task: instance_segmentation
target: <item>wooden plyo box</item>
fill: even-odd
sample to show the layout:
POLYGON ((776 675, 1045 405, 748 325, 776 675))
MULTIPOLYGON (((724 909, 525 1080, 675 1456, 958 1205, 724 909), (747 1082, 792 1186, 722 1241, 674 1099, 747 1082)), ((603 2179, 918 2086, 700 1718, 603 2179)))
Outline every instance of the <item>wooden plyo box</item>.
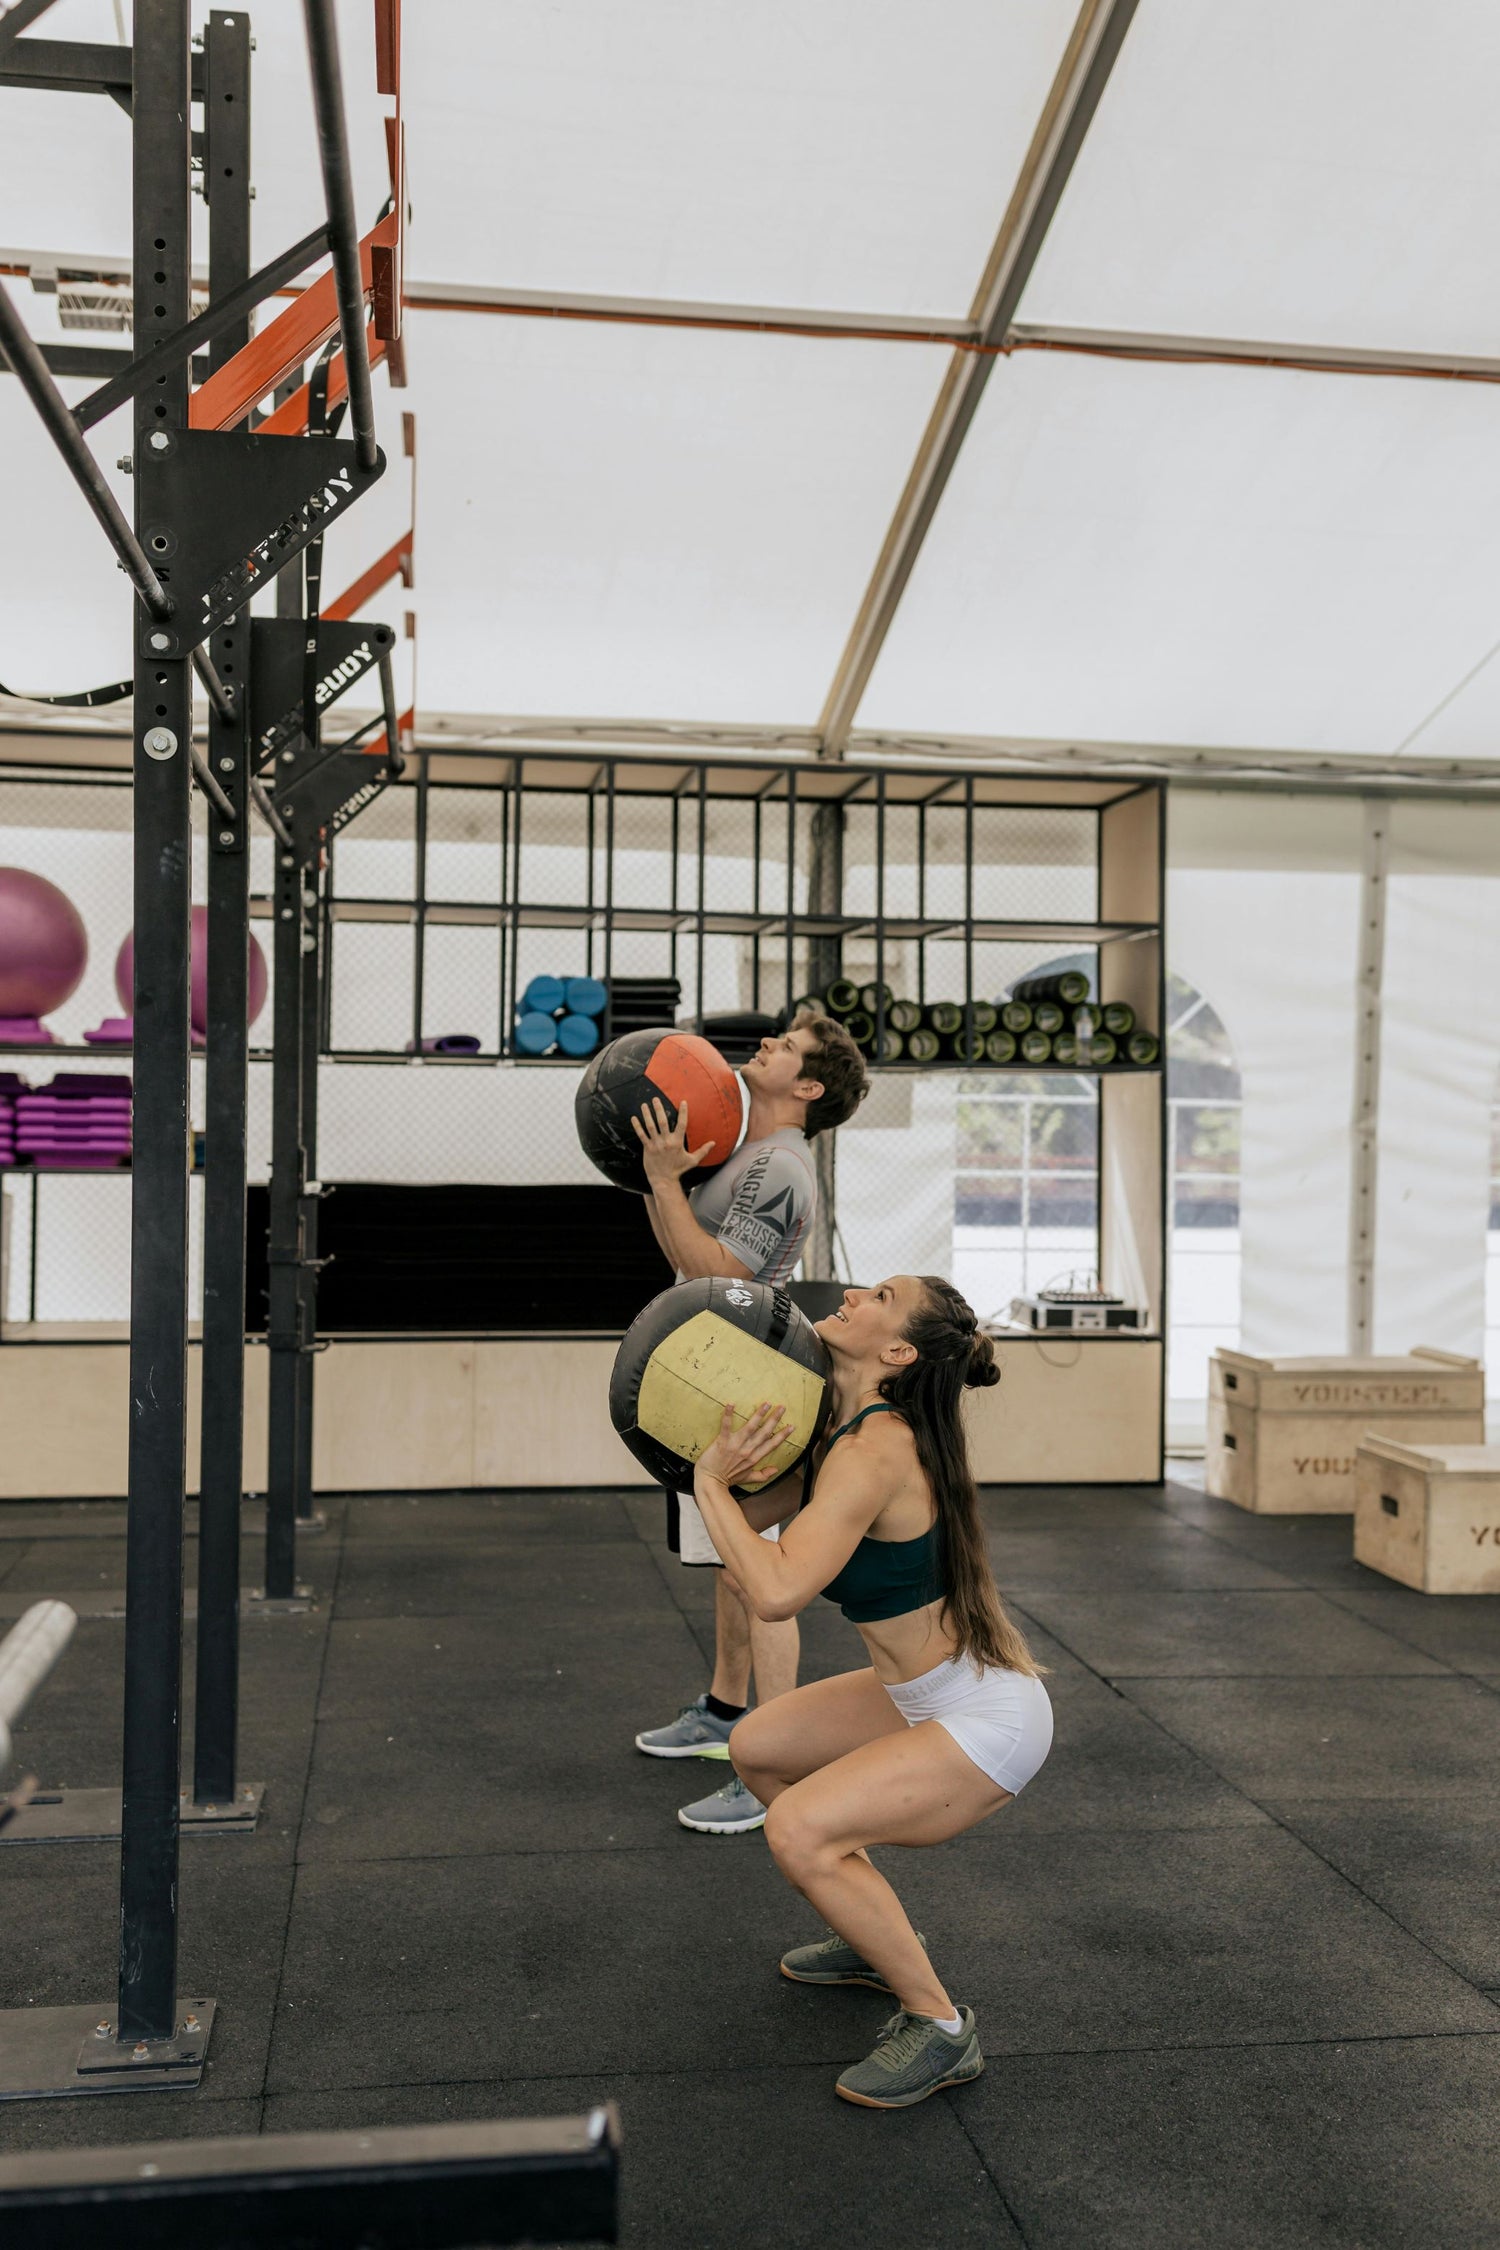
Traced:
POLYGON ((1266 1358, 1220 1349, 1211 1362, 1207 1444, 1207 1491, 1255 1513, 1353 1513, 1357 1448, 1372 1433, 1414 1446, 1484 1444, 1484 1371, 1480 1361, 1420 1346, 1407 1356, 1266 1358))
POLYGON ((1422 1592, 1433 1594, 1500 1594, 1500 1445, 1407 1445, 1376 1436, 1359 1445, 1353 1552, 1357 1561, 1422 1592))

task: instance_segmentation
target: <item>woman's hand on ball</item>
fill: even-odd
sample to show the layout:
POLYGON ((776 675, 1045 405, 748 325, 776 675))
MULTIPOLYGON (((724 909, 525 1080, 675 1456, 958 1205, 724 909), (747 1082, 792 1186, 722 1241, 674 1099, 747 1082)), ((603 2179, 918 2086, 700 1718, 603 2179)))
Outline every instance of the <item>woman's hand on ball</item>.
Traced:
POLYGON ((698 1458, 697 1469, 732 1486, 744 1482, 787 1437, 790 1426, 780 1405, 764 1401, 754 1409, 737 1432, 734 1427, 735 1409, 724 1406, 719 1434, 698 1458))
POLYGON ((712 1139, 693 1151, 687 1147, 688 1108, 685 1102, 678 1107, 675 1124, 670 1122, 664 1102, 657 1096, 631 1121, 643 1149, 644 1170, 653 1188, 660 1183, 680 1179, 699 1165, 713 1150, 715 1144, 712 1139))

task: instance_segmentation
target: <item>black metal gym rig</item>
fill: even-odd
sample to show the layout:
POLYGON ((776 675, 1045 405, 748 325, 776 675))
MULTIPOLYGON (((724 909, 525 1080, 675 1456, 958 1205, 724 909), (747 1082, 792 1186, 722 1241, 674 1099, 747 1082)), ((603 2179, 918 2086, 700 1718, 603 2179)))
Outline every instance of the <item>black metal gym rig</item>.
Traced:
POLYGON ((249 815, 256 809, 276 841, 269 1457, 265 1606, 294 1605, 296 1521, 311 1517, 311 1353, 315 1347, 316 1199, 307 1150, 315 1144, 321 864, 328 838, 403 771, 391 662, 394 630, 349 616, 397 572, 377 565, 327 619, 320 615, 322 534, 380 475, 370 364, 382 357, 401 380, 400 253, 405 201, 399 98, 399 0, 376 0, 378 89, 398 101, 387 128, 392 197, 370 235, 357 234, 333 0, 304 0, 327 219, 259 273, 250 273, 250 20, 238 10, 214 11, 200 43, 191 41, 189 0, 136 0, 132 48, 19 37, 45 10, 26 0, 0 16, 0 85, 109 94, 132 119, 134 353, 36 345, 0 286, 0 345, 136 589, 134 712, 134 1128, 123 1786, 114 1810, 81 1825, 61 1794, 9 1823, 8 1834, 121 1835, 120 1961, 117 2006, 0 2012, 0 2096, 196 2085, 212 2034, 213 2000, 177 1998, 177 1874, 181 1826, 253 1829, 262 1792, 237 1776, 239 1569, 244 1390, 249 815), (202 1461, 196 1730, 192 1790, 180 1791, 188 1313, 190 784, 209 805, 202 1461), (135 525, 127 523, 84 432, 133 400, 135 525), (381 679, 381 713, 372 726, 325 748, 321 722, 340 694, 372 671, 381 679), (209 305, 190 319, 191 193, 196 173, 209 211, 209 305), (332 266, 254 339, 251 311, 327 253, 332 266), (192 671, 209 696, 206 758, 193 745, 192 671), (70 410, 54 374, 104 376, 101 386, 70 410), (277 579, 278 615, 251 619, 250 597, 277 579), (256 423, 255 408, 274 391, 276 411, 256 423))

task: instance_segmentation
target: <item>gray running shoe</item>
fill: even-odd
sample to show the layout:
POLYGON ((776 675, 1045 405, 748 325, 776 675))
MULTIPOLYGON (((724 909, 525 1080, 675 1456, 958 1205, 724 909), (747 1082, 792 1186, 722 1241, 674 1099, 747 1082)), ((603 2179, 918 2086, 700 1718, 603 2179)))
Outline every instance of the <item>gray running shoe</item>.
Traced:
POLYGON ((646 1754, 662 1758, 703 1757, 724 1760, 728 1757, 728 1737, 734 1722, 722 1720, 708 1711, 707 1692, 683 1709, 671 1724, 635 1736, 635 1747, 646 1754))
MULTIPOLYGON (((825 1940, 793 1949, 781 1958, 781 1974, 790 1980, 817 1985, 860 1985, 890 1995, 892 1989, 877 1969, 867 1963, 837 1933, 831 1933, 825 1940)), ((925 1949, 926 1942, 921 1933, 915 1933, 925 1949)))
POLYGON ((720 1790, 678 1811, 680 1825, 700 1832, 723 1835, 747 1833, 763 1828, 767 1809, 748 1790, 736 1775, 720 1790))
POLYGON ((949 2035, 930 2018, 899 2011, 884 2025, 872 2054, 842 2073, 834 2091, 847 2102, 888 2110, 914 2105, 939 2090, 976 2079, 985 2068, 971 2009, 960 2007, 960 2031, 949 2035))

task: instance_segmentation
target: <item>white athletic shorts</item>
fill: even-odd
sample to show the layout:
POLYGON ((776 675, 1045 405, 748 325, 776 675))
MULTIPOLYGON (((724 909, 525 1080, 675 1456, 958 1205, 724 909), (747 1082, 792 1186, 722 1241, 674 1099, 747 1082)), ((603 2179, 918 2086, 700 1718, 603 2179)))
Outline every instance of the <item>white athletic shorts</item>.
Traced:
POLYGON ((1041 1768, 1050 1750, 1054 1728, 1050 1701, 1040 1678, 1003 1668, 976 1669, 967 1659, 949 1659, 911 1681, 883 1684, 910 1726, 935 1719, 973 1762, 1001 1788, 1014 1795, 1019 1793, 1041 1768))
MULTIPOLYGON (((723 1560, 713 1543, 695 1498, 689 1493, 679 1493, 678 1560, 686 1566, 723 1565, 723 1560)), ((774 1541, 779 1537, 779 1524, 762 1531, 761 1537, 774 1541)))

